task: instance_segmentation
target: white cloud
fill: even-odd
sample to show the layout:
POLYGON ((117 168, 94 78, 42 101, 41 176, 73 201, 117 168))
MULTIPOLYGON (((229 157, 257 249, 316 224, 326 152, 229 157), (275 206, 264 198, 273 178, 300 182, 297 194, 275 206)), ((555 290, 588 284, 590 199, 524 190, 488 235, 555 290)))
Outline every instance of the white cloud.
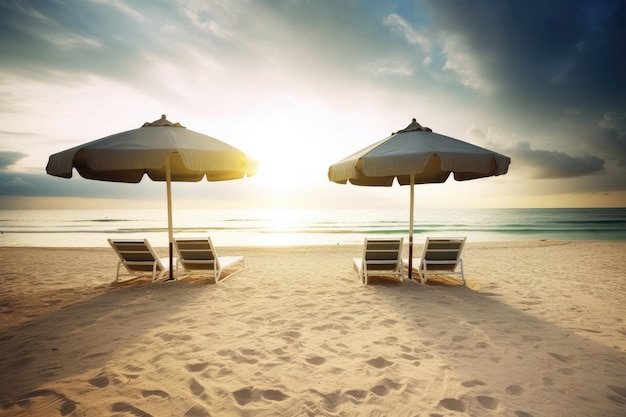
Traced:
POLYGON ((54 34, 48 35, 47 39, 51 42, 57 47, 61 49, 71 49, 83 46, 90 47, 101 47, 102 43, 95 39, 72 34, 73 35, 69 35, 64 33, 58 33, 54 34))
POLYGON ((215 1, 191 0, 181 0, 181 13, 188 18, 196 28, 224 39, 231 37, 234 34, 228 29, 237 21, 237 14, 235 10, 239 7, 239 2, 214 0, 215 1))
POLYGON ((367 66, 366 70, 371 73, 377 76, 380 75, 392 75, 409 76, 413 75, 414 71, 410 64, 406 62, 402 62, 397 60, 382 60, 384 61, 377 62, 367 66))
POLYGON ((136 10, 126 4, 126 3, 119 0, 93 0, 96 2, 107 4, 113 7, 127 15, 139 21, 144 21, 143 15, 136 10))
POLYGON ((464 44, 460 38, 452 36, 448 36, 443 44, 443 51, 447 58, 442 70, 452 71, 458 78, 458 82, 462 85, 478 92, 489 94, 493 92, 493 86, 483 77, 483 73, 480 66, 468 48, 464 44))
POLYGON ((430 48, 430 41, 426 35, 415 29, 403 18, 397 14, 394 13, 387 16, 383 19, 383 24, 387 27, 394 33, 398 34, 404 38, 409 44, 419 46, 424 51, 428 51, 430 48))
POLYGON ((160 30, 165 33, 167 34, 171 34, 176 33, 178 29, 177 26, 171 23, 167 23, 160 26, 160 30))

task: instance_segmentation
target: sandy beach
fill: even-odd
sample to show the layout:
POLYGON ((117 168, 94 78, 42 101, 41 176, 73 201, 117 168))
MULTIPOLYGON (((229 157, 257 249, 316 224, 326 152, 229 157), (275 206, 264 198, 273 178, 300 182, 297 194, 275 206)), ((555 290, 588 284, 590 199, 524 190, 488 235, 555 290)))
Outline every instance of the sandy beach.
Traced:
POLYGON ((450 281, 421 284, 376 280, 368 287, 360 286, 351 259, 362 254, 362 246, 332 246, 268 248, 223 248, 214 241, 221 255, 245 255, 246 269, 217 285, 205 277, 195 276, 173 283, 152 284, 145 278, 114 285, 116 258, 111 248, 0 248, 0 416, 8 416, 446 416, 612 416, 626 416, 626 242, 554 241, 467 243, 463 256, 468 284, 466 288, 450 281))

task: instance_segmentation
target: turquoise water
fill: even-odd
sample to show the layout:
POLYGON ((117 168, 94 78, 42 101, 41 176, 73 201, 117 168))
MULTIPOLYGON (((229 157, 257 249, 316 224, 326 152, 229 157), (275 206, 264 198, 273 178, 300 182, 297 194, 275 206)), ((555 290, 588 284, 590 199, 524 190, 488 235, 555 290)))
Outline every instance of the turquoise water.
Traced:
MULTIPOLYGON (((403 236, 408 239, 408 212, 399 210, 378 211, 370 210, 174 210, 174 228, 176 236, 211 236, 215 244, 221 246, 253 246, 361 244, 365 236, 403 236)), ((546 240, 626 240, 626 208, 611 209, 452 209, 415 211, 414 234, 416 243, 424 240, 426 236, 467 236, 469 241, 546 240)), ((167 214, 161 210, 0 210, 0 246, 42 246, 105 247, 107 238, 147 238, 156 246, 167 246, 167 214)))

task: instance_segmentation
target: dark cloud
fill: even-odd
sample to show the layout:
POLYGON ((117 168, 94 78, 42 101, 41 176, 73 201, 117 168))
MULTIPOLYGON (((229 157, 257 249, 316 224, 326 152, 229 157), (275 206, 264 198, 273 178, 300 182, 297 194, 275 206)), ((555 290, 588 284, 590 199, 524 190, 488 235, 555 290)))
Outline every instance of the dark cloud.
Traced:
POLYGON ((601 131, 601 137, 603 141, 603 145, 608 153, 615 159, 618 161, 618 165, 622 167, 626 167, 626 112, 607 112, 603 117, 599 124, 601 131))
POLYGON ((533 178, 540 179, 558 179, 571 178, 604 173, 604 167, 605 163, 602 159, 592 156, 575 157, 563 152, 533 149, 528 142, 521 142, 514 147, 509 149, 507 152, 518 167, 517 170, 533 178))
MULTIPOLYGON (((582 0, 545 1, 541 0, 488 2, 476 0, 427 0, 434 20, 434 29, 449 35, 457 35, 477 64, 482 77, 495 84, 495 92, 508 99, 511 104, 519 103, 540 113, 551 107, 559 112, 566 108, 591 108, 603 111, 625 106, 626 79, 623 75, 626 71, 626 2, 609 0, 596 2, 593 9, 590 1, 582 0)), ((553 113, 546 117, 555 117, 553 113)))
POLYGON ((117 184, 94 181, 89 181, 81 178, 65 179, 50 176, 43 174, 23 172, 13 172, 4 170, 0 170, 0 195, 7 196, 52 196, 75 197, 110 198, 131 198, 135 196, 148 196, 150 190, 145 190, 140 187, 131 188, 129 184, 117 184))
POLYGON ((8 151, 0 151, 0 170, 6 169, 8 167, 14 164, 18 161, 28 156, 28 155, 20 152, 8 151))
MULTIPOLYGON (((11 172, 4 170, 0 170, 0 195, 8 197, 25 196, 72 197, 107 199, 147 199, 157 200, 166 198, 166 186, 164 182, 155 182, 146 177, 138 184, 117 183, 84 179, 74 172, 74 176, 69 179, 61 178, 39 173, 11 172)), ((172 186, 173 199, 195 199, 200 195, 208 202, 215 201, 223 203, 225 201, 237 201, 243 195, 250 195, 256 192, 250 188, 249 181, 234 181, 212 182, 204 180, 198 182, 190 183, 175 182, 172 186)), ((259 199, 265 198, 265 195, 258 194, 259 199)))

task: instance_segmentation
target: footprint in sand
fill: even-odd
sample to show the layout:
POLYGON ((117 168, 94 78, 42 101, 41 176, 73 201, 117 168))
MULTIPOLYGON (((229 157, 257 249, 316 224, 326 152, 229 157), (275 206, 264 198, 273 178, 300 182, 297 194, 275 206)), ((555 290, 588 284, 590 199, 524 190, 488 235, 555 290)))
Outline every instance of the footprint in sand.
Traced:
POLYGON ((496 399, 492 397, 486 396, 477 396, 476 399, 481 406, 486 409, 491 410, 495 410, 497 409, 499 405, 499 401, 496 399))
POLYGON ((93 378, 88 381, 90 384, 99 388, 103 388, 109 385, 109 380, 108 376, 104 375, 100 375, 94 378, 93 378))
POLYGON ((320 365, 326 362, 326 359, 322 357, 317 356, 315 357, 314 357, 306 359, 306 363, 307 362, 314 365, 320 365))
POLYGON ((394 364, 394 362, 387 361, 384 357, 380 356, 379 357, 366 361, 366 363, 376 368, 381 369, 387 367, 388 367, 394 364))
POLYGON ((152 396, 156 396, 162 398, 168 398, 169 396, 170 395, 166 392, 161 390, 142 390, 141 393, 144 398, 146 398, 152 396))
POLYGON ((522 394, 524 391, 524 390, 521 386, 515 385, 509 385, 505 390, 506 393, 512 395, 518 396, 522 394))
POLYGON ((209 417, 212 415, 202 407, 201 406, 196 404, 196 405, 192 406, 189 410, 187 410, 183 416, 186 417, 209 417))
POLYGON ((250 402, 257 401, 262 398, 266 400, 273 401, 283 401, 290 397, 281 391, 272 389, 264 390, 256 389, 251 386, 238 390, 233 392, 232 394, 236 401, 239 405, 244 406, 250 402))
POLYGON ((353 403, 354 402, 360 403, 365 399, 367 395, 367 391, 363 390, 348 390, 344 393, 353 399, 353 403))
POLYGON ((271 352, 276 355, 278 356, 282 356, 286 354, 285 350, 282 349, 284 348, 277 348, 271 351, 271 352))
POLYGON ((241 353, 244 355, 249 356, 258 356, 260 353, 257 351, 253 349, 241 349, 241 353))
POLYGON ((378 385, 370 389, 371 392, 380 397, 388 395, 389 391, 389 389, 383 385, 378 385))
POLYGON ((233 392, 232 394, 236 401, 240 406, 244 406, 250 402, 253 401, 253 387, 250 386, 233 392))
POLYGON ((476 386, 480 385, 484 385, 486 384, 482 381, 478 380, 469 380, 461 383, 462 386, 470 388, 476 386))
POLYGON ((192 394, 193 394, 197 396, 201 395, 205 390, 205 389, 200 383, 199 384, 195 378, 191 378, 188 382, 190 390, 191 390, 192 394))
POLYGON ((271 390, 264 390, 262 394, 262 397, 267 400, 274 401, 283 401, 288 398, 289 398, 289 396, 278 390, 273 390, 269 389, 271 390))
POLYGON ((388 378, 384 378, 379 385, 374 386, 369 390, 373 393, 378 396, 384 396, 388 395, 391 390, 395 390, 397 391, 401 389, 404 385, 402 383, 398 383, 388 378))
POLYGON ((132 405, 125 402, 116 402, 111 407, 111 411, 130 414, 136 416, 148 417, 152 417, 152 415, 132 405))
POLYGON ((466 408, 465 404, 461 401, 457 399, 451 398, 444 398, 439 402, 439 406, 440 406, 447 409, 452 411, 465 412, 466 408))
POLYGON ((531 414, 523 411, 517 410, 516 409, 515 414, 518 417, 535 417, 531 414))

